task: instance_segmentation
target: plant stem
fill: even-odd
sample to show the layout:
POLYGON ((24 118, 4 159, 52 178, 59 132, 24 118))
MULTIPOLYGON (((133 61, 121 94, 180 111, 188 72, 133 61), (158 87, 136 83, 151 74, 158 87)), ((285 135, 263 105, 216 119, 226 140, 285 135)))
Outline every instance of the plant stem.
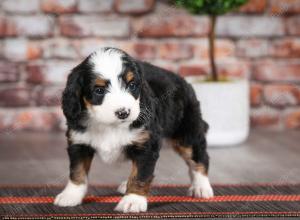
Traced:
POLYGON ((212 78, 213 81, 218 81, 218 75, 217 68, 215 62, 215 29, 217 18, 217 16, 215 15, 211 15, 210 17, 211 25, 211 29, 209 35, 209 52, 210 62, 212 78))

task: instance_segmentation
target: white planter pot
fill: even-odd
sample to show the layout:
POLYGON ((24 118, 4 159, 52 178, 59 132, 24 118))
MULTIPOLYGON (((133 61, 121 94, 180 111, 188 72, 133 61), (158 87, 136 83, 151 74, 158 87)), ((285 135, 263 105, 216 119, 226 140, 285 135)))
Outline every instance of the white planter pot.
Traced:
POLYGON ((209 146, 230 146, 242 143, 246 140, 249 134, 249 113, 250 109, 249 98, 249 82, 246 80, 235 80, 228 82, 201 82, 198 77, 187 77, 187 81, 191 83, 201 104, 202 115, 205 121, 207 121, 210 127, 207 136, 207 141, 209 146))

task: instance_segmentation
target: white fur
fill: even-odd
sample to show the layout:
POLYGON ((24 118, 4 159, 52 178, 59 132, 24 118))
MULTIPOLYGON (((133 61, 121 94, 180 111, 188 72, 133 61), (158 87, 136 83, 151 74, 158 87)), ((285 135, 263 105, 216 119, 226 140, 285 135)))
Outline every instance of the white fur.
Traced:
POLYGON ((208 177, 199 172, 195 171, 191 171, 192 183, 188 193, 189 195, 197 198, 209 198, 213 197, 213 190, 210 184, 208 177))
POLYGON ((83 199, 86 194, 87 190, 87 185, 86 183, 84 184, 77 185, 73 183, 72 182, 70 179, 69 181, 65 188, 61 193, 57 195, 54 201, 54 203, 55 205, 64 207, 69 206, 75 206, 81 204, 83 199))
POLYGON ((131 212, 136 213, 143 212, 147 211, 147 198, 144 196, 139 195, 135 194, 130 194, 123 196, 123 197, 118 204, 115 209, 115 211, 118 211, 126 213, 131 212))
POLYGON ((123 66, 122 57, 124 54, 120 51, 113 49, 109 49, 105 51, 103 47, 93 53, 91 56, 90 61, 94 66, 94 71, 99 74, 103 78, 108 78, 106 79, 114 78, 120 74, 122 70, 123 66))
POLYGON ((124 194, 126 193, 127 187, 127 181, 123 181, 119 186, 117 190, 119 193, 124 194))
POLYGON ((135 120, 138 116, 140 112, 140 106, 139 99, 135 99, 125 88, 121 86, 122 81, 122 77, 119 77, 123 69, 122 52, 116 50, 110 49, 105 51, 101 49, 92 54, 89 62, 93 65, 93 71, 98 74, 100 78, 104 79, 109 80, 110 83, 107 89, 109 91, 105 94, 104 99, 101 105, 94 105, 89 109, 89 113, 91 117, 99 122, 106 124, 117 124, 125 122, 131 122, 135 120), (115 112, 121 108, 125 108, 126 110, 130 110, 129 117, 124 120, 121 120, 116 117, 115 112))
POLYGON ((85 144, 89 145, 95 149, 99 155, 102 160, 107 163, 111 163, 119 159, 122 154, 123 147, 130 144, 135 141, 138 141, 140 137, 140 133, 144 129, 135 129, 131 130, 127 127, 117 126, 99 125, 96 123, 89 125, 86 131, 82 132, 78 132, 71 130, 70 135, 71 139, 74 144, 85 144))

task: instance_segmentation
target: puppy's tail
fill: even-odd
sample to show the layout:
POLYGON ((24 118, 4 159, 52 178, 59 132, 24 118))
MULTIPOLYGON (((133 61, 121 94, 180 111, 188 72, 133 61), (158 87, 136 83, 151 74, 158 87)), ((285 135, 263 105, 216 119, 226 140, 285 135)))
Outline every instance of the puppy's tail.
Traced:
POLYGON ((207 132, 209 128, 209 126, 207 122, 202 119, 201 125, 202 129, 204 132, 204 133, 208 133, 207 132))

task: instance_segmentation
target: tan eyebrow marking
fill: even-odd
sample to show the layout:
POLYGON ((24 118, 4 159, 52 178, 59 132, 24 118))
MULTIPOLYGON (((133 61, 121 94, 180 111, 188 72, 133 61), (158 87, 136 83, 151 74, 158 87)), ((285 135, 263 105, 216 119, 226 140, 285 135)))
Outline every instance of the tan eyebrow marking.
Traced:
POLYGON ((129 82, 133 80, 134 76, 134 74, 130 71, 128 72, 127 73, 125 77, 127 83, 128 82, 129 82))
POLYGON ((98 77, 95 81, 95 84, 98 86, 106 86, 107 81, 103 79, 99 78, 98 77))

